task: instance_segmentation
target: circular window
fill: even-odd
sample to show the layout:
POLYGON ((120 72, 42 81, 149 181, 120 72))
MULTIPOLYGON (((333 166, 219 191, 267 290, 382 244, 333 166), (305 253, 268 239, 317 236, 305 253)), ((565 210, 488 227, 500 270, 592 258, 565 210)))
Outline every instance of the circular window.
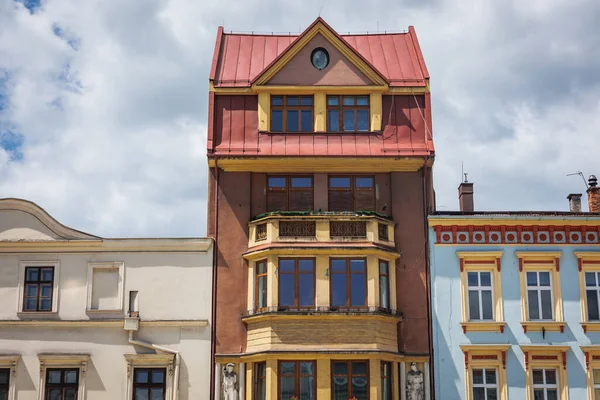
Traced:
POLYGON ((320 47, 313 50, 311 54, 311 62, 314 67, 319 70, 323 70, 328 66, 329 62, 329 55, 326 49, 320 47))

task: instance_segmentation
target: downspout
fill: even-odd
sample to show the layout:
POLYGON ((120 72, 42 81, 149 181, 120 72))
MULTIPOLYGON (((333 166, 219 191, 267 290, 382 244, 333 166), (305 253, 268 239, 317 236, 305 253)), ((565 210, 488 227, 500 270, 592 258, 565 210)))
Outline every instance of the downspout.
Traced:
POLYGON ((173 400, 178 400, 179 375, 180 373, 180 356, 178 351, 170 349, 143 341, 135 340, 133 337, 133 331, 129 331, 129 344, 136 345, 142 347, 171 354, 173 354, 175 359, 175 364, 173 389, 173 400))
POLYGON ((215 174, 214 213, 214 218, 213 220, 215 225, 214 236, 213 259, 212 288, 211 342, 210 389, 210 399, 214 400, 215 394, 215 388, 216 342, 217 300, 217 287, 218 265, 218 227, 219 181, 219 174, 218 159, 215 155, 215 174))
POLYGON ((423 171, 423 192, 424 198, 423 205, 424 209, 423 210, 425 234, 425 255, 427 299, 428 317, 428 332, 430 360, 429 366, 430 372, 430 390, 431 400, 435 400, 435 385, 434 362, 434 352, 432 328, 432 318, 431 295, 430 269, 429 246, 429 234, 428 223, 429 203, 427 179, 428 163, 430 157, 426 157, 424 162, 423 171))

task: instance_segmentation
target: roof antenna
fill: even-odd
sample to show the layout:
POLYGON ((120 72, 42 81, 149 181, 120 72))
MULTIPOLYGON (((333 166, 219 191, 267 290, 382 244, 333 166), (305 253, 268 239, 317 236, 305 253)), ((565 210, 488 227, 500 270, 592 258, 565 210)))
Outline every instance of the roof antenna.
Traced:
POLYGON ((589 188, 588 183, 585 178, 583 173, 580 171, 576 171, 578 172, 568 174, 565 176, 569 176, 580 175, 583 180, 585 185, 587 190, 589 188))
POLYGON ((318 17, 322 16, 321 15, 322 10, 323 8, 323 6, 322 4, 319 10, 318 17))

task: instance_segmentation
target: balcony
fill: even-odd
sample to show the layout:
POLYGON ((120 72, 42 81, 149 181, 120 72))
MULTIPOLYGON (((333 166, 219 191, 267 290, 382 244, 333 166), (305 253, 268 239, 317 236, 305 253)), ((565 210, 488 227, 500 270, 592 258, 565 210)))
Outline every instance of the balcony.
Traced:
POLYGON ((329 243, 333 246, 340 243, 363 243, 367 242, 374 245, 391 248, 395 247, 394 236, 394 222, 387 217, 373 212, 275 212, 261 215, 249 223, 249 251, 259 246, 262 248, 285 243, 314 243, 325 244, 329 243))

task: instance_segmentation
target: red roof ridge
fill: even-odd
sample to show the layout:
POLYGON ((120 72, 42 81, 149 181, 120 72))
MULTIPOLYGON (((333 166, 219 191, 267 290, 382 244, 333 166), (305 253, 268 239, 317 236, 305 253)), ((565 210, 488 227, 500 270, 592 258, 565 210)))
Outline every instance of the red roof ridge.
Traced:
POLYGON ((421 49, 419 44, 414 26, 410 25, 412 26, 409 26, 409 33, 412 39, 412 42, 416 52, 418 61, 422 72, 425 79, 429 79, 430 77, 429 73, 427 69, 421 49))
POLYGON ((223 36, 223 27, 219 25, 217 32, 216 41, 211 65, 211 69, 209 75, 209 80, 213 81, 215 79, 218 62, 221 49, 221 44, 223 36))

